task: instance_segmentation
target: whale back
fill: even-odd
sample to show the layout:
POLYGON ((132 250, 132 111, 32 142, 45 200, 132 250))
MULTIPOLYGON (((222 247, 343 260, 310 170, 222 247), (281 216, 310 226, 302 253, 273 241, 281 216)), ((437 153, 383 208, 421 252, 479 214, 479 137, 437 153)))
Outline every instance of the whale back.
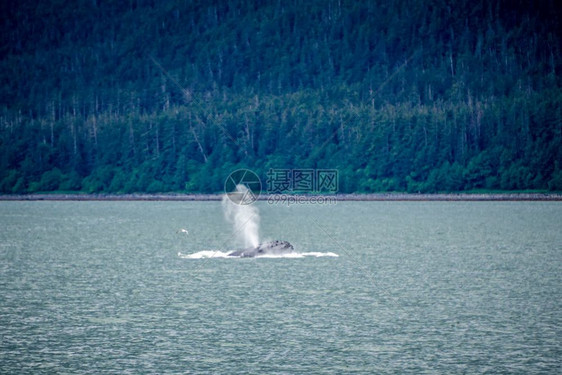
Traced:
POLYGON ((235 251, 229 254, 230 256, 251 257, 267 255, 281 255, 288 254, 294 252, 294 246, 287 241, 275 240, 259 244, 257 247, 241 250, 235 251))

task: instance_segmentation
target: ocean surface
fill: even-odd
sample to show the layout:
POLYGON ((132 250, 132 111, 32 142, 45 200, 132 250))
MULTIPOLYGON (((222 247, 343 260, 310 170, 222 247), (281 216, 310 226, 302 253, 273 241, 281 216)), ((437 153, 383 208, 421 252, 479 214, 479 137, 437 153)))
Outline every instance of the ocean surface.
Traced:
POLYGON ((242 246, 225 216, 220 202, 0 202, 0 374, 56 373, 61 374, 247 374, 442 374, 465 373, 558 374, 562 372, 562 202, 339 202, 334 205, 271 205, 259 201, 259 238, 287 240, 295 246, 296 254, 289 257, 240 259, 224 255, 242 246))

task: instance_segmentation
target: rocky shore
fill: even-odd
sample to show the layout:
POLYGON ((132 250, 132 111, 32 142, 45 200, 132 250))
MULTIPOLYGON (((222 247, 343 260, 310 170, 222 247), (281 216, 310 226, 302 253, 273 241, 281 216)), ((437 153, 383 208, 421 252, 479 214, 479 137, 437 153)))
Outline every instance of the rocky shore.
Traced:
MULTIPOLYGON (((562 194, 548 193, 470 193, 426 194, 389 193, 377 193, 373 194, 346 194, 324 195, 283 195, 282 197, 301 200, 333 197, 338 201, 562 201, 562 194)), ((0 200, 5 201, 112 201, 219 201, 223 198, 221 194, 28 194, 24 195, 0 195, 0 200)), ((280 197, 280 195, 261 194, 258 199, 267 200, 280 197)))

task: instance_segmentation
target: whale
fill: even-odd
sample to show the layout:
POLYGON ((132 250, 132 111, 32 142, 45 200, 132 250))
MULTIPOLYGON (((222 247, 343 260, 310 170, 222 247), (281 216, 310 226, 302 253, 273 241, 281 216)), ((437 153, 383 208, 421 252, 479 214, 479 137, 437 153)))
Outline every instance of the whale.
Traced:
POLYGON ((250 257, 255 257, 267 255, 282 255, 294 253, 294 246, 287 241, 275 240, 259 244, 258 246, 240 250, 237 250, 230 253, 229 256, 235 256, 247 258, 250 257))

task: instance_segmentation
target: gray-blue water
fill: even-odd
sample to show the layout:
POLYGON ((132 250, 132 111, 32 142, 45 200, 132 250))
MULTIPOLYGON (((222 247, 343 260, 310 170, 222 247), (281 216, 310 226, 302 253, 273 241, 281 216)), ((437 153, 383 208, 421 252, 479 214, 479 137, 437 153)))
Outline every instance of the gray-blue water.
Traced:
POLYGON ((266 259, 184 259, 177 254, 191 254, 208 249, 233 249, 233 234, 218 202, 0 202, 0 373, 131 373, 256 374, 433 373, 512 373, 527 374, 560 373, 562 357, 562 204, 534 202, 340 202, 336 205, 279 207, 260 202, 262 238, 289 240, 300 252, 333 252, 340 256, 266 259))

